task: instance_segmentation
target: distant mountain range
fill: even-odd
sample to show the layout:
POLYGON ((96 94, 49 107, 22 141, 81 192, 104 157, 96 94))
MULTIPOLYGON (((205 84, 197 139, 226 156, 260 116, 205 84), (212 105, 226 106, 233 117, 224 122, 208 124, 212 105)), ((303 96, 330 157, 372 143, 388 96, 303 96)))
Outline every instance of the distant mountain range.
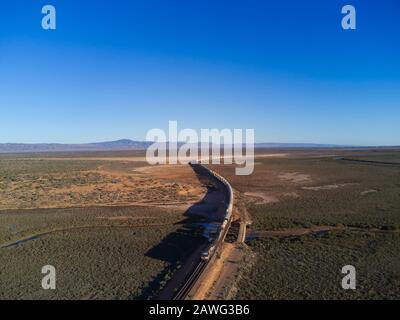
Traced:
MULTIPOLYGON (((136 141, 128 139, 121 139, 121 140, 101 142, 81 144, 68 144, 46 143, 34 144, 12 143, 0 143, 0 153, 46 152, 92 151, 110 151, 117 150, 121 151, 134 150, 143 150, 150 146, 153 142, 140 141, 136 141)), ((329 144, 292 143, 256 143, 255 148, 283 149, 286 148, 329 148, 352 147, 356 146, 345 146, 329 144)))
POLYGON ((140 150, 145 149, 152 144, 151 142, 135 141, 127 139, 121 139, 121 140, 102 142, 82 144, 68 144, 46 143, 33 144, 11 143, 6 143, 0 144, 0 153, 9 153, 32 152, 56 152, 79 151, 91 151, 124 150, 140 150))

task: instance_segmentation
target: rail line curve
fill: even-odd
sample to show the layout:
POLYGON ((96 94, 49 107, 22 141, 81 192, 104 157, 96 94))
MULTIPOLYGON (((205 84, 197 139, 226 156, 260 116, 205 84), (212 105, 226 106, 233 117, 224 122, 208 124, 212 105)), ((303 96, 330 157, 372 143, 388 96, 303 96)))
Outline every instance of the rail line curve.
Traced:
POLYGON ((197 163, 188 163, 192 166, 199 166, 209 174, 213 178, 220 182, 224 187, 228 196, 228 200, 224 218, 217 237, 211 242, 203 252, 199 262, 190 275, 176 293, 173 298, 173 300, 185 300, 192 289, 203 273, 207 266, 213 259, 221 247, 224 241, 232 221, 232 216, 234 196, 233 189, 229 183, 224 177, 200 163, 196 162, 197 163))

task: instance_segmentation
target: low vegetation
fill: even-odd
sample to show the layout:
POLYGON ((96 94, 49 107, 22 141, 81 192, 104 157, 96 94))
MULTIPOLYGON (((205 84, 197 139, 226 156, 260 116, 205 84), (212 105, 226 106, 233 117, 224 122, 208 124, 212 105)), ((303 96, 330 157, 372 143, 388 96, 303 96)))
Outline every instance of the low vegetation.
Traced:
POLYGON ((257 257, 256 262, 239 285, 237 298, 248 299, 399 299, 400 239, 400 165, 400 151, 389 151, 309 150, 289 151, 279 157, 264 157, 256 158, 255 173, 251 176, 234 176, 233 166, 214 166, 214 168, 228 178, 236 191, 237 205, 247 209, 252 219, 252 224, 249 229, 250 238, 252 233, 260 237, 249 242, 257 257), (344 291, 341 286, 341 268, 348 264, 356 266, 358 286, 356 291, 344 291), (299 236, 300 232, 324 227, 331 230, 319 236, 315 233, 299 236), (273 238, 267 234, 281 230, 281 237, 273 238), (364 161, 341 160, 342 158, 358 160, 364 161))
POLYGON ((250 246, 257 253, 257 260, 254 266, 241 280, 238 293, 236 298, 241 299, 398 299, 400 295, 400 276, 398 270, 400 270, 400 234, 332 232, 321 235, 311 235, 282 239, 270 237, 250 242, 250 246), (341 271, 344 265, 353 265, 356 269, 356 290, 343 290, 341 284, 344 275, 341 271))
POLYGON ((22 213, 12 212, 1 212, 0 275, 1 282, 0 299, 147 299, 156 295, 173 273, 198 244, 204 241, 195 225, 183 218, 182 213, 169 209, 154 209, 139 207, 100 208, 29 210, 22 213), (57 290, 44 291, 41 286, 41 268, 45 265, 53 265, 57 272, 57 290))
MULTIPOLYGON (((0 157, 0 299, 147 299, 156 296, 192 250, 203 242, 198 225, 184 215, 188 204, 199 201, 206 187, 200 185, 189 168, 171 167, 146 168, 144 162, 124 161, 125 154, 116 162, 109 153, 97 158, 94 154, 77 155, 74 159, 69 153, 52 160, 50 156, 0 157), (57 272, 57 291, 45 291, 41 289, 41 267, 48 264, 55 265, 57 272)), ((253 220, 248 232, 259 236, 247 243, 257 256, 238 285, 237 298, 246 299, 399 299, 400 239, 400 160, 399 151, 295 150, 279 152, 280 156, 256 158, 255 173, 250 176, 238 176, 234 174, 234 166, 211 166, 230 181, 235 191, 235 207, 241 212, 247 211, 253 220), (341 267, 349 264, 355 266, 357 271, 357 291, 344 291, 341 287, 341 267), (300 235, 299 230, 320 229, 327 226, 330 231, 300 235), (283 232, 275 238, 267 232, 283 232)))
POLYGON ((123 153, 107 154, 51 154, 21 155, 13 157, 9 155, 0 155, 0 299, 149 299, 156 296, 190 253, 205 241, 198 223, 185 215, 187 208, 198 200, 204 189, 199 184, 196 177, 189 168, 184 172, 170 170, 166 173, 150 170, 140 171, 147 163, 130 159, 123 153), (52 265, 56 268, 57 289, 46 291, 41 288, 41 268, 46 265, 52 265))

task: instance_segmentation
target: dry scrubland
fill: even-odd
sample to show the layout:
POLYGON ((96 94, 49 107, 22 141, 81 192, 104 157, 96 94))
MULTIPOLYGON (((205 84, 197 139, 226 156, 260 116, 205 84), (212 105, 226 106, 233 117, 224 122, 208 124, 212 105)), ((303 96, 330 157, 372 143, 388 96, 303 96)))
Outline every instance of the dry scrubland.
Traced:
POLYGON ((184 180, 177 183, 173 180, 159 178, 151 172, 141 172, 139 167, 144 167, 146 163, 140 162, 95 160, 60 159, 56 160, 48 159, 14 159, 0 158, 0 210, 9 209, 48 208, 105 205, 118 205, 141 204, 145 205, 166 204, 183 204, 197 199, 196 195, 202 192, 200 188, 184 180))
POLYGON ((178 168, 162 171, 158 168, 145 168, 143 162, 101 160, 91 156, 90 160, 72 159, 50 159, 51 155, 42 159, 11 158, 7 155, 0 159, 0 263, 0 299, 148 299, 159 292, 187 255, 203 241, 198 226, 184 214, 187 207, 198 200, 204 191, 189 168, 178 168), (55 265, 57 272, 57 291, 46 291, 41 289, 41 267, 48 264, 55 265))
POLYGON ((255 252, 257 257, 240 284, 237 297, 247 299, 300 299, 304 298, 317 299, 369 299, 400 298, 400 206, 400 152, 327 150, 321 151, 287 151, 284 158, 260 157, 256 159, 255 173, 249 177, 234 176, 233 167, 215 166, 213 167, 228 178, 237 192, 239 207, 246 208, 251 215, 253 223, 249 231, 256 238, 248 243, 255 252), (358 289, 353 292, 346 292, 341 289, 341 268, 348 264, 354 265, 358 272, 358 289), (313 229, 325 231, 306 234, 313 229))
MULTIPOLYGON (((188 207, 201 199, 206 190, 196 178, 189 166, 148 167, 140 155, 127 152, 105 153, 5 155, 0 157, 0 282, 0 299, 30 298, 47 299, 149 299, 159 292, 187 255, 205 239, 200 236, 201 229, 184 214, 188 207), (45 291, 40 288, 41 266, 52 263, 57 269, 57 291, 45 291)), ((256 158, 255 174, 248 176, 235 176, 233 166, 210 166, 228 178, 235 190, 236 206, 242 214, 246 209, 253 222, 248 243, 256 255, 252 265, 248 265, 238 288, 237 298, 250 299, 361 299, 400 298, 399 274, 400 266, 400 152, 324 150, 292 150, 288 151, 259 151, 265 155, 256 158), (344 291, 340 288, 341 267, 347 264, 355 265, 358 273, 358 289, 352 292, 344 291), (279 157, 267 157, 264 153, 280 153, 279 157)))
POLYGON ((254 266, 241 282, 237 298, 242 299, 400 299, 399 285, 400 281, 400 234, 375 234, 366 232, 358 233, 344 231, 336 232, 337 231, 319 235, 306 235, 297 237, 282 239, 271 237, 255 240, 250 243, 251 247, 257 254, 257 259, 254 266), (344 291, 341 287, 342 274, 341 270, 343 266, 348 264, 355 265, 357 272, 357 290, 344 291))

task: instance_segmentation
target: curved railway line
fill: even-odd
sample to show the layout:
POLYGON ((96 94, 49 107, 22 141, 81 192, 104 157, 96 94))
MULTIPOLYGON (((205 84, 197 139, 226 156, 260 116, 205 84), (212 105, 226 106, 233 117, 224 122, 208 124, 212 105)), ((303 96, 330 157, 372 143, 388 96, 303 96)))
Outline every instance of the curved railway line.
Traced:
POLYGON ((192 289, 203 273, 207 266, 213 259, 221 247, 224 241, 231 224, 232 220, 232 216, 233 204, 234 196, 232 187, 226 179, 217 173, 203 165, 199 163, 190 163, 191 166, 199 166, 209 174, 213 178, 221 183, 225 187, 228 197, 227 207, 225 211, 225 216, 220 228, 218 236, 210 243, 199 259, 199 262, 189 277, 185 281, 184 283, 179 289, 174 296, 172 300, 185 300, 192 289))

